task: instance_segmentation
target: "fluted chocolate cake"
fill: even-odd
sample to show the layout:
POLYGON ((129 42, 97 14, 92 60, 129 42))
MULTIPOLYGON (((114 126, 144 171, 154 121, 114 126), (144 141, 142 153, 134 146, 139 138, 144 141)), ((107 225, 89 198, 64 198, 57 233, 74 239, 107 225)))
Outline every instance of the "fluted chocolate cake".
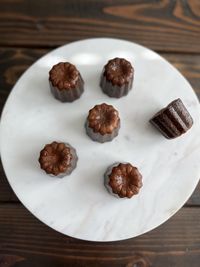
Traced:
POLYGON ((111 105, 110 105, 103 103, 104 104, 97 105, 92 108, 89 112, 86 122, 86 131, 89 137, 93 140, 102 143, 110 141, 115 137, 119 134, 118 133, 120 126, 120 120, 118 111, 111 105))
POLYGON ((153 116, 150 120, 150 121, 166 138, 171 139, 178 137, 183 134, 187 132, 192 126, 193 124, 193 120, 191 116, 183 103, 180 98, 178 98, 170 103, 167 107, 161 110, 153 116))
POLYGON ((45 145, 45 147, 41 150, 39 160, 40 166, 46 173, 51 175, 53 176, 57 176, 61 178, 67 175, 71 174, 71 173, 76 167, 78 158, 76 152, 76 150, 70 145, 66 143, 56 142, 55 141, 50 144, 45 145))
POLYGON ((133 82, 134 70, 130 62, 125 59, 121 58, 114 58, 114 59, 107 61, 109 62, 105 65, 101 76, 100 85, 104 93, 111 97, 119 98, 128 94, 132 87, 133 82))
POLYGON ((132 165, 129 163, 116 163, 108 168, 104 176, 104 182, 105 186, 109 192, 110 193, 115 196, 121 198, 130 198, 139 193, 140 189, 142 186, 142 176, 137 168, 132 165))
POLYGON ((49 73, 49 79, 50 87, 51 91, 55 98, 61 101, 62 102, 71 102, 79 98, 81 98, 80 97, 84 90, 84 82, 82 78, 80 73, 74 65, 68 62, 61 62, 53 66, 49 73))

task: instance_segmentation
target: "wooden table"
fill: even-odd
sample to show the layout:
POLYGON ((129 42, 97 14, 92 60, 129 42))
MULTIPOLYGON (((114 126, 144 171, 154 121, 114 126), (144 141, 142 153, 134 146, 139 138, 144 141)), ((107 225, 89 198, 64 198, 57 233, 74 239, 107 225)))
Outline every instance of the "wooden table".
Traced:
MULTIPOLYGON (((142 44, 158 52, 182 72, 190 82, 199 97, 200 97, 200 0, 167 0, 157 1, 137 0, 133 1, 129 0, 70 0, 66 1, 62 0, 53 1, 47 0, 0 0, 0 106, 1 110, 13 86, 21 74, 37 59, 55 47, 77 40, 92 37, 98 37, 102 36, 122 38, 142 44)), ((200 263, 200 183, 191 197, 180 211, 168 221, 156 229, 139 237, 119 242, 98 243, 81 241, 65 236, 54 231, 39 221, 22 206, 9 185, 1 165, 0 170, 0 267, 34 267, 58 267, 69 266, 73 267, 90 266, 109 266, 144 267, 151 266, 158 267, 162 266, 199 267, 200 263)))

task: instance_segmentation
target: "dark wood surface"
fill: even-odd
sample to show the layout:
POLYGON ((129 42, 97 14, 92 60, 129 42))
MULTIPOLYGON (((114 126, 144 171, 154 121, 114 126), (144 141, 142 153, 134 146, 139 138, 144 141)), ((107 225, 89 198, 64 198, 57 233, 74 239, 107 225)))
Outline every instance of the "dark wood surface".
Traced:
POLYGON ((200 5, 199 0, 159 0, 137 0, 133 1, 129 0, 69 0, 68 1, 60 0, 53 1, 47 0, 34 1, 34 0, 25 1, 21 0, 1 0, 0 17, 0 34, 4 37, 0 39, 0 45, 13 46, 13 43, 18 46, 54 47, 77 39, 103 36, 123 38, 138 42, 159 51, 168 51, 200 53, 200 30, 199 13, 200 5))
MULTIPOLYGON (((1 248, 2 262, 7 260, 18 261, 15 266, 35 266, 39 267, 48 266, 48 267, 67 266, 77 267, 84 266, 104 266, 108 267, 112 266, 143 267, 152 266, 156 267, 171 266, 199 266, 200 258, 200 239, 199 235, 200 229, 200 213, 198 208, 183 208, 172 218, 166 223, 155 230, 136 238, 124 241, 103 243, 99 242, 87 242, 74 239, 60 234, 41 223, 35 218, 21 205, 8 203, 0 206, 0 211, 1 215, 0 222, 0 239, 3 245, 1 248)), ((0 265, 1 263, 1 255, 0 257, 0 265)))
MULTIPOLYGON (((132 1, 128 0, 85 0, 66 1, 62 0, 54 1, 42 0, 38 1, 30 0, 0 0, 0 113, 13 86, 22 73, 38 58, 57 46, 80 39, 104 36, 122 38, 140 43, 158 52, 180 70, 183 75, 188 79, 200 99, 200 0, 171 0, 154 1, 136 0, 132 1)), ((98 243, 92 242, 87 242, 67 237, 54 231, 39 221, 25 209, 13 192, 0 165, 0 267, 33 267, 37 266, 60 267, 68 266, 77 267, 87 266, 146 267, 152 266, 159 267, 177 266, 184 267, 200 267, 200 183, 193 194, 180 211, 168 221, 156 229, 139 237, 119 242, 98 243)))

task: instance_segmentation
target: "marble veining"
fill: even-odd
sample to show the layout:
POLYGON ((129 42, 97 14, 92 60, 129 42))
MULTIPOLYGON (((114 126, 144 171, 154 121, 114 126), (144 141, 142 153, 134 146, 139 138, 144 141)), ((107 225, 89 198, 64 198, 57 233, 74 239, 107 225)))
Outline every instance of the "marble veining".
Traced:
POLYGON ((185 79, 176 69, 160 56, 147 48, 123 40, 101 38, 84 40, 66 45, 55 50, 43 57, 30 67, 18 81, 8 99, 1 118, 0 139, 2 161, 8 179, 15 192, 24 205, 37 217, 43 222, 61 233, 82 239, 97 241, 109 241, 120 240, 137 236, 156 227, 168 219, 182 206, 192 193, 199 180, 200 174, 200 106, 197 98, 189 83, 185 79), (48 72, 51 67, 60 61, 69 61, 77 66, 80 71, 85 82, 85 90, 80 99, 72 103, 61 103, 51 95, 48 83, 48 72), (173 140, 166 140, 148 121, 154 113, 178 97, 182 99, 194 119, 194 125, 185 135, 173 140), (46 175, 39 167, 38 159, 40 151, 44 145, 55 140, 67 142, 76 148, 79 160, 76 168, 71 175, 60 180, 46 175), (106 62, 113 57, 124 57, 132 63, 135 69, 135 76, 133 88, 126 97, 118 99, 110 98, 102 92, 99 86, 99 81, 102 69, 106 62), (104 173, 108 166, 121 161, 129 162, 138 167, 143 176, 143 185, 139 194, 131 199, 118 199, 109 194, 104 186, 104 173), (92 141, 85 133, 84 124, 89 109, 95 105, 103 102, 113 105, 119 112, 121 120, 121 127, 118 135, 113 141, 102 144, 92 141))

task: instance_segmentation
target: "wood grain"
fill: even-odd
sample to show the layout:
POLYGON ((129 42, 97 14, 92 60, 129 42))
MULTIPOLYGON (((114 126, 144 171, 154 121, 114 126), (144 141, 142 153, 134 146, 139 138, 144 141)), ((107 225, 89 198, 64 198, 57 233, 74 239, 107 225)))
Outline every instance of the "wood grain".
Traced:
MULTIPOLYGON (((198 208, 184 208, 173 217, 167 223, 152 231, 139 237, 119 242, 87 242, 75 239, 60 234, 40 222, 25 209, 21 205, 7 204, 0 204, 0 254, 6 256, 8 262, 16 262, 15 267, 49 266, 47 267, 64 266, 78 267, 81 266, 107 266, 146 267, 150 266, 157 267, 164 266, 189 267, 187 266, 199 267, 200 257, 200 214, 198 208)), ((0 258, 0 267, 6 266, 1 264, 1 255, 0 258)))
MULTIPOLYGON (((0 74, 1 72, 0 81, 0 112, 7 97, 13 86, 19 77, 33 62, 46 53, 49 52, 49 49, 29 49, 17 48, 19 49, 11 48, 0 48, 0 74)), ((200 55, 176 54, 169 54, 164 53, 160 55, 162 55, 181 71, 181 72, 190 82, 198 96, 200 97, 200 55)), ((7 202, 11 201, 14 202, 18 201, 15 195, 9 185, 6 178, 1 165, 0 166, 0 201, 7 202)), ((187 202, 187 205, 200 205, 200 182, 195 191, 191 197, 187 202)))
POLYGON ((117 0, 113 1, 101 0, 84 0, 71 0, 65 1, 61 0, 53 1, 45 0, 41 1, 29 0, 14 0, 10 1, 0 0, 0 45, 3 46, 50 47, 54 47, 75 40, 94 37, 116 37, 131 40, 140 43, 158 51, 171 51, 198 53, 200 52, 200 2, 197 0, 161 0, 157 1, 137 0, 117 0))
POLYGON ((19 202, 19 201, 12 189, 10 185, 9 184, 3 169, 1 162, 0 163, 0 203, 3 202, 19 202))

